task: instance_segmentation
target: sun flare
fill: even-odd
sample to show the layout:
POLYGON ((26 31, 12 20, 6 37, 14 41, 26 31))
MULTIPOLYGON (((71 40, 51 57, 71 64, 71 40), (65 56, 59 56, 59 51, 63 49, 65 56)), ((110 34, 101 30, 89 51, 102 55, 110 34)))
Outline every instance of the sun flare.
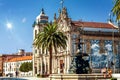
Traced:
POLYGON ((6 24, 8 29, 12 29, 12 24, 9 22, 6 24))

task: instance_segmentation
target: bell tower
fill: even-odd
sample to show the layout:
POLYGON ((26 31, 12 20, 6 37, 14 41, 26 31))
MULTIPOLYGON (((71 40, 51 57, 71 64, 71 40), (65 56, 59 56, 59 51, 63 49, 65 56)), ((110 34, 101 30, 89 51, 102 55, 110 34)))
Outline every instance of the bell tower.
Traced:
MULTIPOLYGON (((40 13, 36 18, 36 19, 33 24, 33 42, 39 32, 43 30, 43 26, 44 27, 47 22, 48 24, 48 16, 46 16, 46 15, 43 8, 42 8, 40 13)), ((33 47, 33 76, 35 76, 35 75, 40 73, 40 66, 39 68, 40 64, 40 55, 42 54, 41 49, 39 49, 34 46, 33 47)), ((42 71, 42 70, 41 69, 41 71, 42 71)))
POLYGON ((48 21, 48 16, 46 16, 43 8, 42 8, 41 12, 36 18, 36 22, 39 23, 47 23, 48 21))
POLYGON ((36 36, 39 32, 40 31, 43 29, 44 25, 44 24, 48 23, 48 16, 46 16, 46 15, 43 8, 42 8, 40 13, 36 18, 36 19, 33 24, 33 38, 34 40, 36 36))

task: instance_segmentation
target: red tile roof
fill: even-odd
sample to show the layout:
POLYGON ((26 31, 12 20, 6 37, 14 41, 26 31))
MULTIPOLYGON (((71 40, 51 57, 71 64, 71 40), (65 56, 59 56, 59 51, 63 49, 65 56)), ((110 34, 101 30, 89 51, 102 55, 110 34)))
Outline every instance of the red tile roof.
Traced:
POLYGON ((109 23, 105 23, 95 22, 88 22, 76 21, 72 21, 72 24, 75 26, 87 27, 94 28, 105 28, 114 29, 117 28, 113 25, 109 23))
POLYGON ((28 60, 32 60, 32 56, 25 56, 21 57, 13 58, 9 60, 8 61, 8 62, 12 62, 21 61, 28 60))

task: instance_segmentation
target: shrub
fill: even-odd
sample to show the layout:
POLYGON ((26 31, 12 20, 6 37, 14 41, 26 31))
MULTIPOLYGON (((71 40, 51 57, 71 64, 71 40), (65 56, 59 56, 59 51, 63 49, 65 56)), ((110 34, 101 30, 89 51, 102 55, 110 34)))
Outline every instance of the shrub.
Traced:
POLYGON ((117 80, 117 78, 111 78, 111 80, 117 80))
POLYGON ((37 74, 37 77, 40 77, 40 74, 37 74))

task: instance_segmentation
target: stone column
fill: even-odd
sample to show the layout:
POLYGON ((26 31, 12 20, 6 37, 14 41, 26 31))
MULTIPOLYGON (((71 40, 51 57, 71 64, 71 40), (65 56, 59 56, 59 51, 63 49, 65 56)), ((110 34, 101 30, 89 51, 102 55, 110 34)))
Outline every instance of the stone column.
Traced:
POLYGON ((47 74, 49 74, 49 57, 47 57, 47 74))
POLYGON ((49 69, 48 65, 49 61, 48 63, 48 57, 46 57, 46 74, 49 74, 48 69, 49 69))
POLYGON ((67 55, 66 52, 64 58, 63 56, 64 60, 64 72, 62 73, 66 73, 67 69, 67 55))
POLYGON ((40 73, 42 76, 43 72, 43 59, 41 55, 41 62, 40 60, 41 64, 41 69, 40 73))
POLYGON ((54 59, 53 63, 54 61, 53 66, 54 64, 54 73, 56 73, 56 60, 55 55, 53 59, 54 59))
POLYGON ((57 57, 55 57, 55 73, 57 74, 58 71, 57 70, 58 65, 57 64, 57 57))
POLYGON ((46 74, 48 74, 48 67, 47 64, 48 66, 47 60, 47 56, 46 58, 46 74))
POLYGON ((37 74, 39 74, 39 60, 37 58, 37 74))
POLYGON ((70 55, 67 55, 67 65, 66 63, 67 67, 66 73, 70 73, 68 71, 71 63, 70 60, 70 55))
POLYGON ((46 74, 46 57, 44 55, 44 74, 46 74))
POLYGON ((58 55, 58 75, 60 72, 60 57, 58 55))
POLYGON ((54 73, 54 55, 52 58, 52 73, 54 73))
POLYGON ((40 74, 40 57, 38 60, 37 66, 38 64, 37 71, 38 69, 37 74, 40 74))
POLYGON ((35 76, 35 50, 34 52, 35 49, 33 47, 33 76, 35 76))
POLYGON ((59 57, 57 55, 57 73, 60 73, 58 71, 59 65, 58 60, 59 62, 59 57))

